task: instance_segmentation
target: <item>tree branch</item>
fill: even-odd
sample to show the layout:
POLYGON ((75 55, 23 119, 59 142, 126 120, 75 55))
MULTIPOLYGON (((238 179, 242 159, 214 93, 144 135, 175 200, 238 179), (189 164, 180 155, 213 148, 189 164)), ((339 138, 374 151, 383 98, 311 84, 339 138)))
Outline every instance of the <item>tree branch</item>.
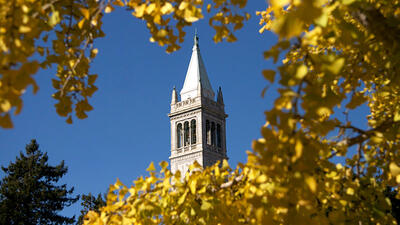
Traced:
POLYGON ((369 131, 364 131, 360 129, 351 126, 347 127, 351 129, 356 129, 360 131, 361 134, 355 137, 342 140, 343 141, 338 142, 338 145, 345 145, 349 147, 350 147, 356 144, 360 144, 365 141, 369 139, 370 137, 374 135, 375 132, 382 132, 386 130, 395 124, 399 124, 399 122, 394 122, 391 120, 383 123, 379 126, 373 129, 367 130, 369 131))
POLYGON ((234 178, 234 179, 228 182, 221 184, 220 187, 222 189, 231 187, 234 184, 240 182, 243 178, 244 177, 243 174, 239 176, 234 178))

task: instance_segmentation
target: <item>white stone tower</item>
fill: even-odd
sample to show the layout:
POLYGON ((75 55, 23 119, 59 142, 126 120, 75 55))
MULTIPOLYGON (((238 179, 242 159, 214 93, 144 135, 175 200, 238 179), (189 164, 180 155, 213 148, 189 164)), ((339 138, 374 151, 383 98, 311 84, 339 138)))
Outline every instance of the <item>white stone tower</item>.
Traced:
POLYGON ((216 102, 214 99, 215 95, 208 78, 204 64, 200 52, 197 34, 195 34, 193 50, 183 87, 180 93, 180 102, 175 87, 172 92, 171 109, 169 114, 171 126, 171 170, 174 174, 179 169, 183 174, 188 170, 188 167, 196 161, 204 167, 212 165, 219 160, 227 159, 226 146, 226 120, 227 116, 225 113, 222 92, 221 88, 219 88, 216 102))

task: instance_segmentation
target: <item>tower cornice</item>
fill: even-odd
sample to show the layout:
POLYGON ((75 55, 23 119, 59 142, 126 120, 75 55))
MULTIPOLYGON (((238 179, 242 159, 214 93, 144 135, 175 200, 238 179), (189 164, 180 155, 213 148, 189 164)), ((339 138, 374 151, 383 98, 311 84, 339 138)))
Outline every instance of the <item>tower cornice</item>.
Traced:
POLYGON ((195 98, 190 98, 186 100, 172 104, 171 105, 171 110, 168 116, 171 117, 175 115, 184 113, 198 109, 201 109, 207 112, 227 118, 228 116, 225 112, 224 108, 224 104, 219 103, 207 98, 203 97, 197 97, 195 98))

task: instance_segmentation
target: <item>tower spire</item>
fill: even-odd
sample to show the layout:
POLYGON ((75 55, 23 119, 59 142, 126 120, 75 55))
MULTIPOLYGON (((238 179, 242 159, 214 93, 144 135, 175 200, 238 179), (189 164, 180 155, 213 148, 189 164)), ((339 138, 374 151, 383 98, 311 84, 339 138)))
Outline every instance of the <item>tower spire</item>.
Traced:
POLYGON ((192 54, 183 87, 180 93, 182 101, 190 98, 194 98, 198 96, 198 92, 199 82, 201 87, 202 88, 201 92, 202 96, 213 99, 215 95, 210 83, 204 64, 203 60, 200 53, 199 44, 199 39, 196 28, 194 38, 194 44, 192 54))
POLYGON ((197 28, 195 28, 194 44, 194 47, 198 48, 200 46, 198 44, 199 40, 197 32, 197 28))

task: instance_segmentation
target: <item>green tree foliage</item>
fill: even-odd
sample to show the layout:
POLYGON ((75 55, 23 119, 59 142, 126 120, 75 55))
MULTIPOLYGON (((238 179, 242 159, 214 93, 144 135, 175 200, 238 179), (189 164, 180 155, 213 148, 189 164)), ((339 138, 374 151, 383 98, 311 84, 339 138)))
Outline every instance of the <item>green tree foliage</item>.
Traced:
POLYGON ((42 153, 36 140, 32 140, 26 147, 26 154, 20 153, 19 157, 16 158, 15 162, 11 162, 7 167, 1 167, 5 173, 5 177, 0 182, 0 224, 20 225, 55 224, 72 224, 76 221, 74 217, 66 217, 58 214, 64 207, 69 206, 77 201, 79 197, 71 197, 74 188, 68 189, 65 184, 60 185, 56 185, 59 179, 67 173, 67 168, 62 161, 58 166, 51 166, 47 164, 48 158, 47 153, 42 153))
POLYGON ((101 207, 105 206, 106 204, 105 198, 100 194, 97 195, 97 197, 90 193, 87 195, 83 194, 81 197, 81 204, 82 208, 80 216, 78 218, 77 225, 82 225, 84 222, 84 216, 90 211, 99 212, 101 207))

